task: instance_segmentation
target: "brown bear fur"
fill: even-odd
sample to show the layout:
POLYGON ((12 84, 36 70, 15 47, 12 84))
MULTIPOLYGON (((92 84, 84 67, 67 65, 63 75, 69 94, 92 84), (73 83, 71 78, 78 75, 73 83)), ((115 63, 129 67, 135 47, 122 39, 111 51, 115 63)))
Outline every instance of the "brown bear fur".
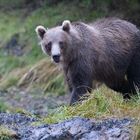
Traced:
POLYGON ((53 43, 58 44, 60 48, 60 52, 58 56, 58 61, 62 66, 68 85, 70 91, 72 95, 70 103, 72 104, 79 100, 81 96, 82 96, 88 91, 90 92, 93 87, 92 83, 94 79, 95 80, 105 84, 105 85, 114 90, 123 94, 124 98, 129 98, 132 94, 136 93, 136 89, 140 89, 140 33, 137 27, 131 23, 124 20, 113 18, 105 18, 96 21, 90 24, 86 24, 82 22, 75 22, 71 23, 68 21, 64 21, 62 25, 49 29, 48 30, 41 26, 36 27, 36 31, 41 40, 41 45, 44 52, 48 54, 54 59, 53 55, 50 50, 54 48, 53 43))

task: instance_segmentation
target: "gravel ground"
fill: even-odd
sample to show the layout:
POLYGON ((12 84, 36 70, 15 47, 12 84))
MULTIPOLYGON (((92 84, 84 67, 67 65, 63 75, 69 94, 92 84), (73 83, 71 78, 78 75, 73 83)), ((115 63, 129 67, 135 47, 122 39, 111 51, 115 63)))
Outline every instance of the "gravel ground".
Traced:
POLYGON ((68 104, 70 96, 71 95, 57 96, 48 96, 43 93, 45 92, 40 91, 40 90, 32 92, 28 92, 24 90, 24 91, 19 90, 16 88, 12 88, 7 91, 3 92, 0 92, 0 101, 4 102, 6 105, 16 109, 26 110, 26 111, 36 115, 46 116, 49 110, 54 109, 61 105, 68 104))

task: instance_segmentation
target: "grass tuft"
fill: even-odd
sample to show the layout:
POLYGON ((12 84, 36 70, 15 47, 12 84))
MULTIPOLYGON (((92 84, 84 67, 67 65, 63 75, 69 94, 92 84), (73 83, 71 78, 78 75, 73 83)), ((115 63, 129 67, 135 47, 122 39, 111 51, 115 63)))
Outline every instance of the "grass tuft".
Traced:
POLYGON ((0 140, 16 140, 17 138, 17 136, 16 132, 6 127, 1 125, 0 128, 0 140))
POLYGON ((43 59, 38 62, 38 63, 33 66, 28 70, 26 72, 19 81, 18 84, 19 87, 36 88, 38 87, 39 88, 43 89, 45 93, 49 94, 52 93, 56 95, 63 95, 65 92, 64 82, 63 77, 61 73, 55 65, 50 62, 50 60, 44 59, 43 59))
POLYGON ((92 92, 92 94, 87 99, 73 106, 66 106, 60 107, 57 111, 52 113, 43 120, 48 123, 53 123, 61 121, 75 116, 79 116, 89 118, 104 119, 112 117, 122 118, 124 117, 128 117, 135 118, 139 120, 140 118, 140 102, 138 98, 134 98, 129 101, 124 101, 122 96, 120 94, 113 91, 104 86, 103 86, 92 92))

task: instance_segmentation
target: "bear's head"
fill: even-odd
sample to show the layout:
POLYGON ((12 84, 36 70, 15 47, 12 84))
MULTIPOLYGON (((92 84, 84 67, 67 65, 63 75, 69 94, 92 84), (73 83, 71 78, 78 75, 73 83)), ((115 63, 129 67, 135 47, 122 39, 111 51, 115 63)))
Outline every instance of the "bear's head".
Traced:
POLYGON ((48 54, 55 63, 58 63, 64 60, 63 59, 64 54, 67 54, 67 52, 71 53, 69 45, 70 46, 72 46, 73 39, 72 38, 73 35, 77 33, 76 32, 72 27, 72 25, 70 21, 68 20, 64 20, 61 26, 54 27, 50 29, 46 29, 45 27, 41 26, 37 26, 36 28, 36 32, 40 40, 40 42, 42 49, 45 54, 48 54))

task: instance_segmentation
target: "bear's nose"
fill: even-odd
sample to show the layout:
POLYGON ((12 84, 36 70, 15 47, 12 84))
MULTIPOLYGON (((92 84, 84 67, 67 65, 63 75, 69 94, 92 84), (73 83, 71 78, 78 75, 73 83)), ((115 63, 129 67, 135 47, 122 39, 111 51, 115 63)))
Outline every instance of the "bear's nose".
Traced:
POLYGON ((53 55, 52 57, 54 61, 54 62, 59 63, 60 59, 60 55, 53 55))

